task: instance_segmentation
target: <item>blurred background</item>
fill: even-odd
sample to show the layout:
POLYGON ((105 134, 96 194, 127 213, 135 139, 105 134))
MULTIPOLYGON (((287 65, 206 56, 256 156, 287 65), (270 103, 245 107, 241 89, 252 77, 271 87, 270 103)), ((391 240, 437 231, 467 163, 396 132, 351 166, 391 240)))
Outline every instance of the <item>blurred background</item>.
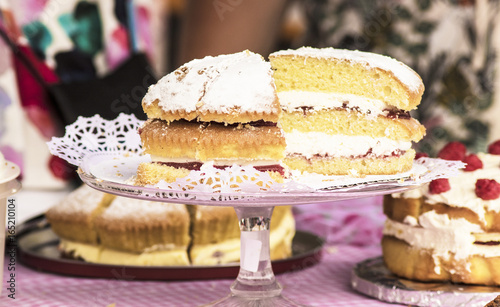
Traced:
MULTIPOLYGON (((415 0, 216 0, 87 0, 0 0, 1 19, 0 60, 0 150, 5 157, 22 168, 23 191, 19 196, 20 218, 42 212, 78 185, 73 167, 50 155, 45 142, 64 133, 64 126, 72 122, 79 116, 90 116, 97 113, 106 118, 113 118, 123 111, 144 119, 140 102, 149 85, 187 61, 205 56, 236 52, 246 49, 268 56, 272 51, 303 46, 344 48, 375 52, 391 56, 407 64, 420 74, 426 87, 420 107, 411 114, 427 127, 427 137, 417 145, 417 150, 434 156, 441 147, 450 141, 461 141, 472 151, 484 151, 488 143, 500 137, 500 80, 498 76, 500 69, 500 3, 493 0, 451 0, 447 1, 415 0)), ((311 227, 333 240, 351 240, 357 244, 373 244, 381 233, 383 218, 380 198, 335 205, 304 206, 296 210, 298 227, 311 227)))

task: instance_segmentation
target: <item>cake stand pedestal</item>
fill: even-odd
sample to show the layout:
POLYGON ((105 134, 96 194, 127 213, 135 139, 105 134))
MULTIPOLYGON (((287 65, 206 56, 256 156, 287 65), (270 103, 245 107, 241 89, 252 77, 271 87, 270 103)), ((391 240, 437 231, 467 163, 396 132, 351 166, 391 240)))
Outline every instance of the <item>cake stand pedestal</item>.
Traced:
POLYGON ((271 216, 275 206, 306 204, 321 202, 327 202, 396 193, 415 188, 415 186, 400 186, 397 181, 380 183, 375 185, 365 184, 358 185, 355 189, 334 189, 303 192, 299 191, 281 192, 276 191, 219 193, 182 190, 163 189, 156 187, 148 187, 134 186, 122 178, 128 178, 136 171, 137 163, 141 163, 141 157, 128 156, 124 158, 115 154, 99 153, 85 157, 79 169, 80 178, 88 185, 98 190, 120 196, 155 201, 196 205, 229 206, 234 207, 238 217, 241 234, 241 247, 240 270, 237 278, 230 288, 230 295, 208 306, 302 306, 282 296, 282 288, 276 280, 271 266, 269 245, 271 216))
POLYGON ((241 245, 240 270, 237 278, 230 288, 232 293, 227 297, 209 305, 212 306, 301 306, 281 296, 282 288, 276 280, 271 266, 269 240, 271 217, 274 207, 235 207, 239 222, 241 234, 241 245))

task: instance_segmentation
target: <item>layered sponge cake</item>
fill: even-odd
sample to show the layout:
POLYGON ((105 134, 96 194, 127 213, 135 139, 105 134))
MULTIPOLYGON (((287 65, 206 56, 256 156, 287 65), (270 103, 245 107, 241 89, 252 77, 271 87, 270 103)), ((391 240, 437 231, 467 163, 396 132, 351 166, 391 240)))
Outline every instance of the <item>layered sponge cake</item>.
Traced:
MULTIPOLYGON (((65 257, 76 258, 89 262, 122 265, 157 266, 209 265, 237 262, 240 256, 239 241, 240 235, 237 217, 233 208, 229 207, 190 206, 182 204, 163 203, 117 197, 95 190, 85 185, 70 193, 63 201, 48 210, 46 216, 53 231, 60 237, 60 249, 65 257)), ((290 206, 275 208, 271 229, 271 259, 282 259, 292 256, 292 240, 295 233, 295 223, 290 206)))
POLYGON ((500 142, 494 143, 490 148, 488 153, 467 154, 464 145, 454 142, 447 145, 439 154, 439 158, 464 161, 468 165, 459 176, 446 179, 437 179, 419 189, 400 194, 386 196, 384 200, 384 211, 388 218, 385 225, 382 243, 384 259, 387 267, 395 274, 409 279, 424 281, 448 281, 460 283, 488 285, 500 285, 500 142))
POLYGON ((150 87, 143 100, 143 108, 149 119, 140 130, 140 134, 144 152, 151 155, 152 163, 144 163, 139 166, 136 183, 140 185, 154 184, 161 180, 171 182, 180 177, 185 177, 192 170, 199 170, 204 163, 211 162, 218 168, 225 168, 234 164, 255 166, 259 171, 269 172, 278 181, 285 172, 280 162, 284 156, 285 141, 281 129, 277 127, 280 111, 270 64, 259 55, 248 51, 238 53, 209 57, 189 62, 159 80, 157 84, 150 87))
POLYGON ((408 113, 419 105, 424 88, 421 78, 412 69, 392 58, 370 53, 329 48, 319 49, 304 47, 299 49, 279 51, 270 55, 270 63, 263 60, 261 56, 249 51, 194 60, 162 78, 158 83, 150 87, 142 102, 143 108, 149 119, 139 131, 144 153, 151 155, 152 163, 142 163, 138 168, 136 184, 153 185, 162 180, 172 182, 209 163, 221 169, 234 165, 252 166, 259 171, 267 172, 279 183, 288 175, 288 170, 327 175, 348 175, 355 176, 395 174, 411 170, 415 154, 411 144, 423 138, 426 129, 408 113))
POLYGON ((421 124, 410 116, 409 112, 419 105, 424 88, 422 81, 416 73, 404 64, 386 56, 363 52, 328 48, 319 49, 306 47, 300 49, 279 51, 270 55, 278 97, 283 111, 280 124, 285 134, 286 144, 286 157, 283 162, 290 168, 305 172, 329 175, 352 175, 393 174, 411 170, 415 152, 411 147, 413 143, 423 138, 425 130, 421 124))

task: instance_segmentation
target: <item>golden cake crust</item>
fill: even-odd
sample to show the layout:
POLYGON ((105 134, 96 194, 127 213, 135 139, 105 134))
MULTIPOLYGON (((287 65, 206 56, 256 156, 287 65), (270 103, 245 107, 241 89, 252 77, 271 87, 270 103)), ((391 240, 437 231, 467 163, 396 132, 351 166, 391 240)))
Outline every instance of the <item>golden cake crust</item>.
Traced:
POLYGON ((191 229, 192 233, 192 245, 209 244, 229 239, 240 238, 240 232, 235 211, 233 207, 223 207, 201 206, 188 205, 188 209, 190 213, 193 224, 191 229))
MULTIPOLYGON (((168 183, 175 182, 179 178, 183 178, 189 175, 191 171, 187 169, 183 168, 177 168, 161 164, 155 163, 141 163, 138 167, 137 174, 134 183, 136 185, 144 186, 149 185, 154 185, 163 180, 168 183)), ((280 173, 268 171, 267 174, 275 181, 280 183, 284 181, 284 177, 280 173)))
POLYGON ((269 160, 280 161, 284 156, 285 140, 280 128, 276 126, 253 126, 247 125, 227 126, 216 123, 201 124, 194 122, 178 121, 169 123, 159 120, 153 120, 145 123, 141 131, 141 139, 145 153, 166 158, 187 158, 202 162, 217 160, 269 160))
POLYGON ((284 156, 284 152, 286 144, 281 129, 276 126, 259 126, 239 125, 236 127, 227 127, 221 124, 211 123, 207 128, 203 130, 198 146, 198 154, 197 156, 200 161, 208 161, 221 159, 268 160, 280 161, 284 156))
POLYGON ((189 240, 189 228, 190 226, 189 215, 185 205, 178 204, 160 203, 133 199, 117 198, 103 213, 95 218, 95 224, 101 244, 105 247, 121 251, 125 251, 138 253, 146 251, 149 249, 165 250, 169 250, 180 247, 188 248, 189 240))
POLYGON ((284 112, 280 121, 281 126, 285 132, 292 132, 294 129, 302 132, 322 132, 328 134, 336 134, 356 136, 360 135, 374 137, 384 137, 395 140, 413 141, 416 142, 420 141, 425 135, 425 127, 416 120, 412 118, 406 119, 394 119, 383 116, 379 116, 374 119, 355 111, 327 109, 310 112, 284 112))
POLYGON ((288 156, 284 159, 284 163, 291 168, 303 172, 315 173, 327 175, 344 175, 359 176, 370 175, 395 174, 411 170, 415 153, 414 149, 410 149, 405 154, 398 156, 394 156, 383 158, 347 158, 343 157, 333 158, 314 158, 308 159, 303 156, 288 156))
POLYGON ((154 185, 163 180, 168 183, 175 182, 179 178, 183 178, 189 175, 190 170, 183 168, 177 168, 165 165, 154 163, 140 163, 137 170, 137 173, 134 184, 142 186, 150 185, 154 185))
MULTIPOLYGON (((403 65, 404 73, 410 76, 413 81, 411 85, 403 83, 391 69, 383 69, 383 67, 371 67, 364 62, 355 61, 348 58, 339 58, 328 54, 329 48, 312 50, 311 54, 303 53, 301 51, 279 52, 271 54, 269 58, 272 66, 275 70, 275 81, 278 92, 284 91, 308 89, 309 91, 346 93, 383 101, 400 109, 409 111, 416 108, 420 102, 425 88, 419 75, 403 64, 394 60, 393 67, 399 69, 403 65)), ((334 53, 338 51, 355 55, 357 51, 338 50, 330 49, 334 53)), ((371 56, 379 57, 381 56, 372 54, 371 56)))
POLYGON ((500 257, 485 257, 477 255, 470 256, 468 259, 457 259, 453 254, 447 259, 439 256, 433 255, 431 250, 421 249, 412 247, 405 242, 392 236, 384 236, 382 240, 382 246, 384 262, 390 271, 399 276, 409 279, 423 281, 451 281, 456 283, 460 283, 484 285, 500 285, 500 257))
POLYGON ((246 123, 258 121, 277 122, 281 112, 278 101, 277 96, 272 108, 270 108, 268 112, 240 112, 236 107, 231 113, 203 112, 197 109, 197 110, 190 112, 186 112, 182 110, 166 111, 159 106, 159 100, 155 100, 150 103, 143 103, 143 109, 149 118, 161 119, 167 122, 182 120, 205 122, 210 122, 210 121, 229 124, 240 123, 246 123))
POLYGON ((140 135, 143 149, 145 153, 159 156, 189 158, 196 159, 197 149, 197 145, 205 125, 193 122, 181 121, 172 122, 169 124, 160 120, 148 120, 143 126, 140 131, 140 135))

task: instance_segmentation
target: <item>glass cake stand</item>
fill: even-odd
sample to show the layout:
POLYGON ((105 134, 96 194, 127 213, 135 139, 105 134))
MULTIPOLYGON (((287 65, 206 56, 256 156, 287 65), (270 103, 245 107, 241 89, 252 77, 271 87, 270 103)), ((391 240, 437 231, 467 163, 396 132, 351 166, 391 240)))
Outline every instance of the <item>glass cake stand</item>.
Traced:
MULTIPOLYGON (((271 191, 247 193, 243 191, 238 193, 219 193, 197 192, 186 190, 175 190, 136 186, 119 179, 127 177, 126 172, 123 168, 127 163, 121 162, 111 155, 98 154, 93 156, 86 157, 79 169, 79 176, 86 184, 98 190, 125 197, 156 201, 197 205, 226 206, 233 206, 238 216, 241 233, 241 255, 239 275, 230 288, 231 294, 209 306, 302 306, 282 296, 282 288, 276 279, 271 266, 269 241, 271 217, 274 207, 282 205, 295 205, 334 201, 374 196, 405 191, 416 186, 399 186, 397 181, 374 185, 359 186, 354 190, 326 190, 310 192, 275 192, 271 191), (123 169, 117 173, 116 169, 121 164, 123 169)), ((133 160, 129 168, 130 173, 135 171, 137 161, 133 160)))

